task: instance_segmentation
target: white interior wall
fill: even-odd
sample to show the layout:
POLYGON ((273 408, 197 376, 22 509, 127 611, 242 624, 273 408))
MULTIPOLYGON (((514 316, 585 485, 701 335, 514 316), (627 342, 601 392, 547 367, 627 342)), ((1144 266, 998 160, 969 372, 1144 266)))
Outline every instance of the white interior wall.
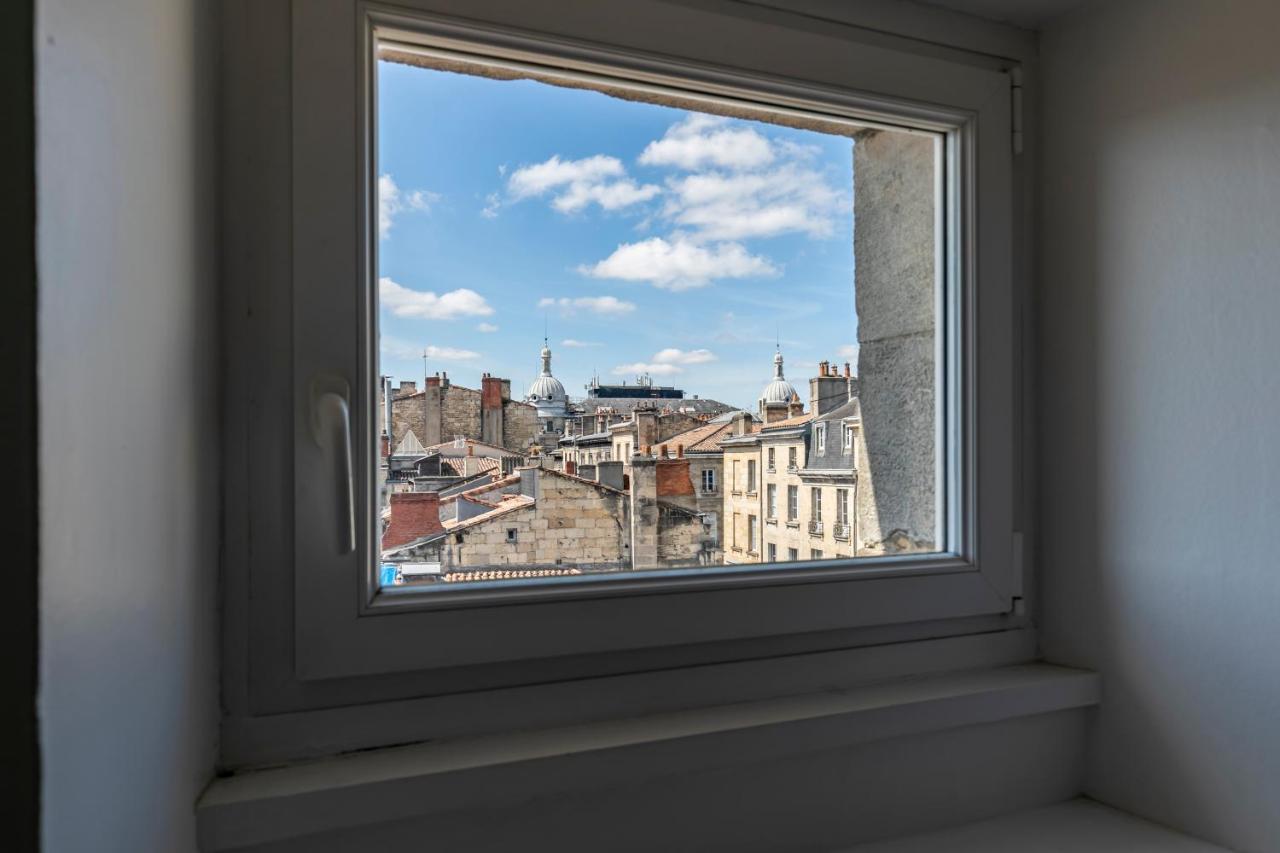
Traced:
POLYGON ((1040 308, 1040 518, 1045 650, 1051 660, 1100 670, 1104 698, 1093 729, 1085 792, 1114 805, 1240 850, 1274 850, 1280 835, 1280 575, 1274 542, 1280 511, 1280 456, 1276 445, 1280 406, 1280 50, 1280 5, 1270 0, 1139 0, 1099 4, 1054 23, 1043 33, 1042 291, 1040 308))
POLYGON ((215 353, 216 317, 212 215, 212 5, 195 0, 39 0, 37 7, 37 167, 41 440, 40 697, 44 850, 53 851, 180 851, 194 849, 193 801, 212 773, 217 734, 216 647, 218 472, 215 353))

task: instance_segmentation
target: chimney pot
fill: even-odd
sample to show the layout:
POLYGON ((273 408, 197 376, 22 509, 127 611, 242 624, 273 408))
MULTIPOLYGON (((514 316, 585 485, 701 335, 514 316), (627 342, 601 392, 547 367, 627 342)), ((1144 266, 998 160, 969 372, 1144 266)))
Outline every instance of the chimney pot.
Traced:
POLYGON ((677 458, 684 458, 684 448, 683 444, 679 444, 676 446, 677 454, 677 458))
POLYGON ((851 377, 850 363, 845 361, 844 366, 844 376, 847 378, 851 377))

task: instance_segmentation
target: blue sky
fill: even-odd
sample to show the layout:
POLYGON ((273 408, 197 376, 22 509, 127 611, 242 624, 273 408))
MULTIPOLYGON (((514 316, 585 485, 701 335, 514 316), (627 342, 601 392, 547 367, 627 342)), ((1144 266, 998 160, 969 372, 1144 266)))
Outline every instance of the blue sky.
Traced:
POLYGON ((805 397, 808 377, 819 360, 856 361, 852 239, 852 140, 756 122, 730 120, 529 81, 500 81, 381 62, 379 66, 379 260, 383 374, 421 381, 424 349, 429 372, 444 370, 457 383, 477 388, 483 371, 512 379, 513 395, 521 395, 536 375, 545 322, 557 376, 575 398, 595 373, 608 382, 633 381, 639 371, 698 395, 753 409, 760 388, 771 378, 775 334, 780 336, 789 378, 805 397))

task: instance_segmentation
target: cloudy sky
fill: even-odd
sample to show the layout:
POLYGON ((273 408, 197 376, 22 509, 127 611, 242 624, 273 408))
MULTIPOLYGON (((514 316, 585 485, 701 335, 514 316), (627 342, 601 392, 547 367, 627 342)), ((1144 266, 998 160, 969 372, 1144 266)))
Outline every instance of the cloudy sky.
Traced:
POLYGON ((780 336, 789 378, 805 396, 805 382, 818 360, 855 360, 851 196, 852 140, 755 122, 730 120, 527 81, 499 81, 385 63, 379 66, 379 262, 383 371, 397 379, 421 380, 425 350, 429 371, 445 370, 458 383, 477 388, 482 371, 510 378, 518 395, 536 377, 545 324, 554 354, 553 368, 572 396, 581 396, 593 373, 610 382, 633 382, 640 371, 698 395, 749 408, 771 375, 775 335, 780 336))

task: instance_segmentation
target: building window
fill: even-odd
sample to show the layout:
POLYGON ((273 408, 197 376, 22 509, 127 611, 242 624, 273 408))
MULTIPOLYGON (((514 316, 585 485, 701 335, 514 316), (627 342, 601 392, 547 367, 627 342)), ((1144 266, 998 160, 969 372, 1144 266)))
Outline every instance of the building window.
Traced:
POLYGON ((819 549, 810 549, 810 560, 819 560, 823 559, 824 555, 823 550, 819 549))
POLYGON ((737 535, 738 530, 741 523, 741 514, 734 512, 732 518, 731 535, 731 547, 738 548, 739 545, 737 535))
POLYGON ((843 446, 846 451, 852 450, 853 444, 854 428, 850 425, 845 425, 843 428, 843 446))
POLYGON ((771 473, 775 471, 775 448, 771 447, 767 449, 767 471, 771 473))
POLYGON ((788 548, 787 553, 787 557, 788 561, 794 561, 798 560, 799 556, 799 550, 796 548, 788 548))
POLYGON ((518 540, 518 528, 507 528, 506 533, 506 541, 509 543, 516 543, 518 540))
POLYGON ((793 446, 788 448, 788 470, 792 472, 797 471, 797 448, 793 446))
POLYGON ((825 454, 826 438, 826 424, 818 424, 815 430, 815 435, 816 453, 820 455, 825 454))
POLYGON ((799 487, 794 485, 788 485, 787 490, 787 520, 793 522, 798 520, 799 510, 799 502, 798 495, 799 487))
POLYGON ((750 458, 747 462, 747 476, 746 491, 749 493, 755 493, 757 490, 756 475, 756 460, 750 458))
POLYGON ((734 493, 741 493, 741 485, 739 477, 739 460, 733 459, 731 465, 731 487, 734 493))
POLYGON ((822 489, 814 486, 811 490, 811 519, 820 522, 822 519, 822 489))
POLYGON ((766 516, 770 519, 777 519, 777 485, 771 483, 766 486, 766 516))
POLYGON ((748 552, 753 553, 758 553, 759 531, 759 520, 757 516, 753 514, 748 514, 748 552))
POLYGON ((716 490, 715 473, 714 469, 701 469, 701 490, 705 493, 714 493, 716 490))
POLYGON ((777 547, 775 543, 768 543, 766 547, 767 555, 767 562, 777 562, 777 547))

